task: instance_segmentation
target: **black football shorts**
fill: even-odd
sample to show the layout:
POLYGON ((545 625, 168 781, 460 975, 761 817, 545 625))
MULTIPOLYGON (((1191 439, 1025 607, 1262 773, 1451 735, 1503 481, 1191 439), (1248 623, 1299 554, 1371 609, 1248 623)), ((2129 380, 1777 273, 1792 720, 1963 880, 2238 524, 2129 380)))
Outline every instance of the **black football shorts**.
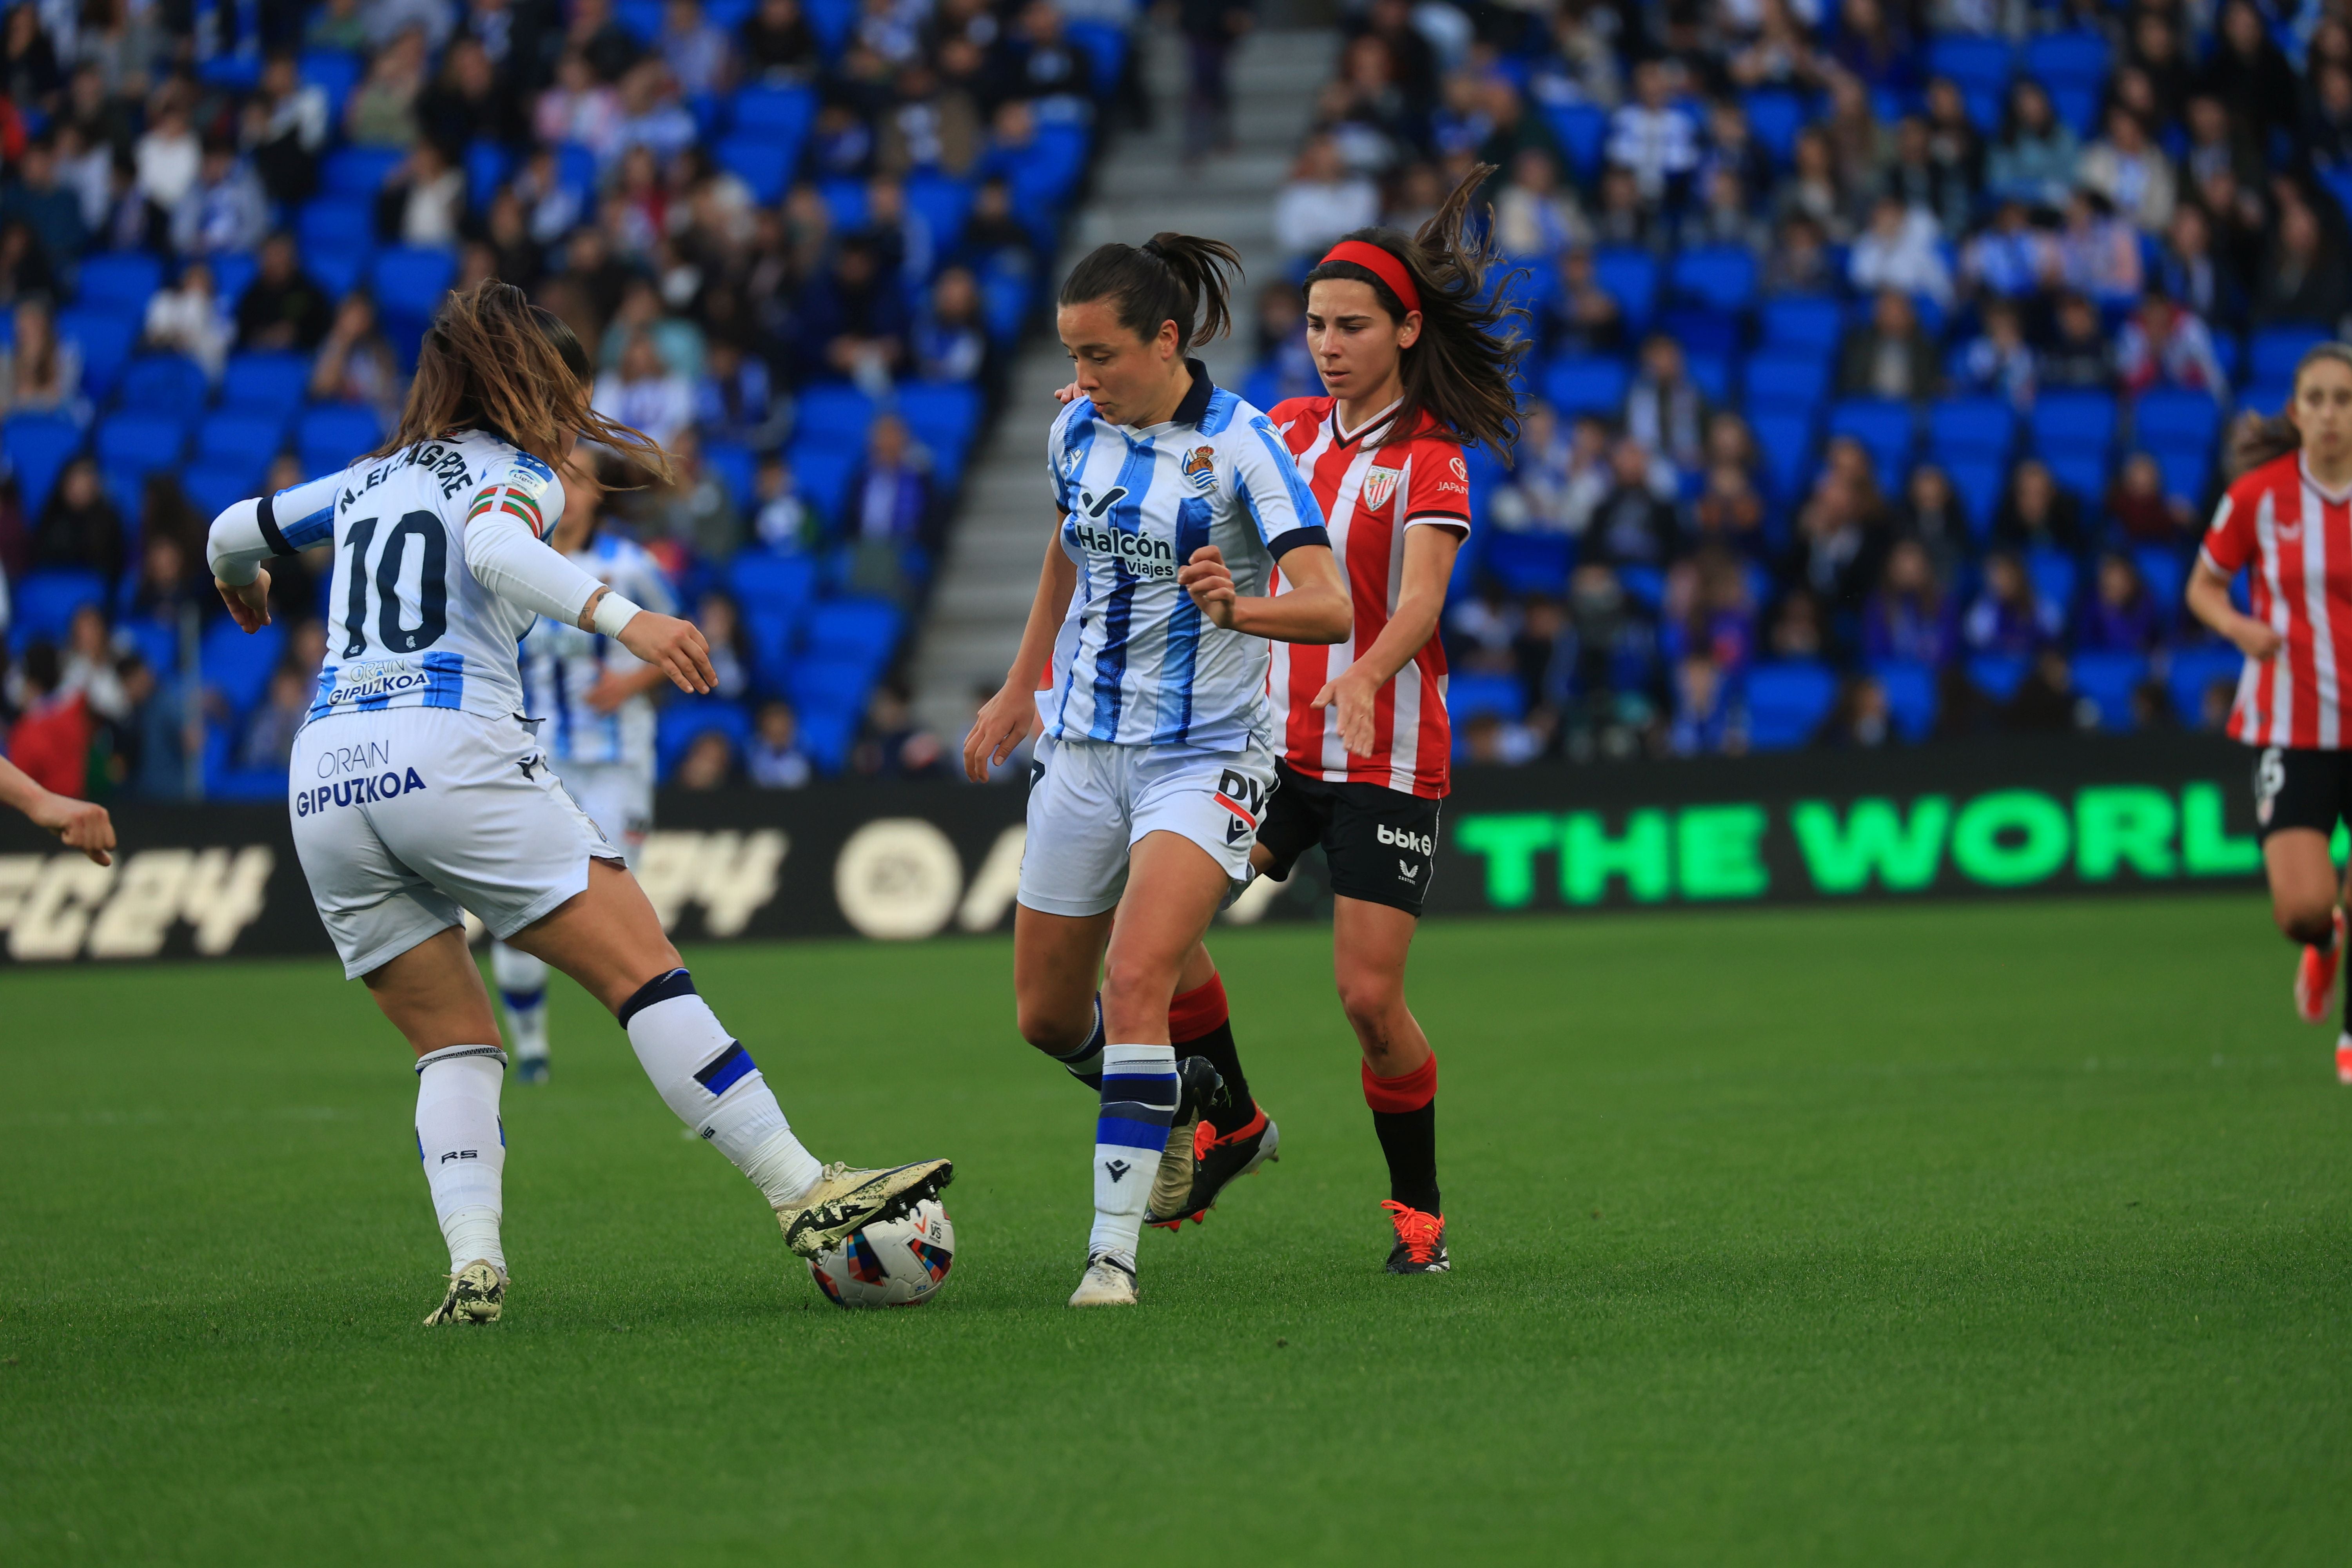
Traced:
POLYGON ((1419 917, 1430 884, 1440 825, 1441 800, 1418 796, 1367 783, 1332 783, 1305 775, 1286 763, 1277 763, 1277 785, 1258 830, 1257 842, 1275 857, 1266 876, 1284 881, 1300 856, 1318 843, 1325 849, 1334 894, 1394 907, 1419 917))
POLYGON ((2253 781, 2258 833, 2264 838, 2281 829, 2307 828, 2331 836, 2340 817, 2352 821, 2352 752, 2271 746, 2256 752, 2253 781))

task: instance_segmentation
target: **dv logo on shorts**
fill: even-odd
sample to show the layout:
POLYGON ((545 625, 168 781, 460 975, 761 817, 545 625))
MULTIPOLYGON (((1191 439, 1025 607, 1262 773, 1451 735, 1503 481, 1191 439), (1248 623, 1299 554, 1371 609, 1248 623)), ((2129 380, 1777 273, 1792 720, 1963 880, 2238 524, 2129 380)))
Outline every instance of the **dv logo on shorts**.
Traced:
POLYGON ((1434 843, 1433 836, 1416 834, 1407 828, 1392 828, 1383 824, 1377 826, 1376 835, 1378 842, 1383 846, 1410 850, 1425 857, 1433 855, 1434 843))
POLYGON ((1232 769, 1223 769, 1213 799, 1234 816, 1227 825, 1225 837, 1228 844, 1236 843, 1257 828, 1268 791, 1267 786, 1232 769))
POLYGON ((339 807, 376 803, 395 798, 404 794, 426 789, 425 783, 412 766, 402 774, 388 771, 377 775, 364 775, 353 780, 304 789, 294 796, 295 816, 305 816, 324 811, 330 805, 339 807))

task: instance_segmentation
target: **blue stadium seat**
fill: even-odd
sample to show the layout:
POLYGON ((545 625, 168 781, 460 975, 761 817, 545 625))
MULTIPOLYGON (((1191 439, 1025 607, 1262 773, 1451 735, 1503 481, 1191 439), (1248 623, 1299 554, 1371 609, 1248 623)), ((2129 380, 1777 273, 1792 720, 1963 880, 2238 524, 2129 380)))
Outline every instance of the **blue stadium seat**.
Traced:
POLYGON ((1990 536, 1992 518, 2001 498, 2007 477, 2006 464, 1989 458, 1953 458, 1940 462, 1961 504, 1962 511, 1975 538, 1981 542, 1990 536))
POLYGON ((1747 401, 1751 405, 1785 405, 1807 410, 1817 409, 1827 397, 1830 383, 1830 366, 1826 356, 1778 350, 1760 353, 1748 362, 1745 379, 1747 401))
POLYGON ((1128 35, 1122 26, 1113 22, 1074 18, 1066 24, 1066 33, 1070 41, 1083 48, 1088 56, 1097 97, 1108 99, 1118 92, 1124 75, 1128 48, 1128 35))
POLYGON ((657 40, 662 29, 664 6, 661 0, 619 0, 613 9, 615 19, 642 44, 653 44, 657 40))
POLYGON ((2094 31, 2046 34, 2028 41, 2023 49, 2021 63, 2024 74, 2040 81, 2046 89, 2063 83, 2096 89, 2103 84, 2109 71, 2111 51, 2105 38, 2094 31))
POLYGON ((2060 486, 2074 493, 2089 515, 2097 515, 2105 502, 2109 469, 2108 459, 2103 451, 2069 449, 2045 454, 2042 459, 2060 486))
POLYGON ((304 205, 296 219, 296 233, 305 266, 313 269, 323 254, 367 253, 376 244, 373 198, 324 196, 304 205))
POLYGON ((2330 334, 2325 328, 2296 324, 2259 328, 2252 332, 2249 341, 2248 374, 2255 384, 2291 384, 2296 363, 2310 348, 2329 339, 2330 334))
POLYGON ((1806 659, 1759 664, 1749 672, 1747 682, 1749 744, 1757 751, 1788 750, 1806 746, 1827 716, 1837 693, 1838 679, 1826 666, 1806 659))
POLYGON ((835 177, 817 181, 818 191, 824 201, 835 231, 844 233, 852 232, 865 226, 867 213, 866 186, 863 179, 853 177, 835 177))
POLYGON ((17 480, 22 508, 26 519, 37 519, 59 473, 84 445, 84 432, 72 419, 59 415, 36 414, 11 416, 0 428, 0 450, 4 448, 17 480))
POLYGON ((2146 545, 2136 548, 2130 553, 2153 601, 2162 614, 2168 627, 2175 624, 2182 614, 2187 569, 2181 555, 2168 546, 2146 545))
POLYGON ((161 286, 163 272, 161 262, 143 251, 120 251, 93 254, 82 261, 77 283, 77 301, 83 309, 142 318, 150 299, 161 286))
POLYGON ((800 623, 797 616, 779 609, 745 607, 741 619, 751 649, 752 683, 761 690, 780 692, 787 690, 793 664, 793 650, 798 639, 800 623))
POLYGON ((194 454, 201 463, 247 474, 246 484, 257 487, 285 442, 286 419, 277 415, 226 408, 207 416, 198 428, 194 454))
POLYGON ((735 557, 729 566, 729 586, 747 613, 756 607, 789 615, 796 623, 814 598, 817 572, 814 562, 805 556, 775 554, 764 550, 745 550, 735 557))
POLYGON ((723 484, 739 510, 748 517, 756 510, 755 459, 749 448, 733 442, 709 441, 703 447, 701 455, 702 466, 723 484))
POLYGON ((258 263, 254 254, 242 252, 215 252, 208 259, 213 273, 215 297, 233 305, 241 298, 257 276, 258 263))
POLYGON ((1831 352, 1843 335, 1843 310, 1835 299, 1822 296, 1793 295, 1765 299, 1759 310, 1761 345, 1821 354, 1831 352))
POLYGON ((146 482, 152 470, 126 464, 101 464, 100 483, 131 531, 135 533, 143 527, 146 482))
POLYGON ((1929 73, 1950 78, 1964 89, 2000 92, 2007 85, 2014 66, 2012 46, 2002 38, 1951 33, 1933 39, 1927 47, 1929 73))
POLYGON ((1828 423, 1829 435, 1853 437, 1869 451, 1878 470, 1882 487, 1894 491, 1907 472, 1916 433, 1916 418, 1911 405, 1890 399, 1861 398, 1843 400, 1831 408, 1828 423))
POLYGON ((979 386, 967 383, 908 383, 897 389, 898 410, 917 439, 936 455, 953 453, 959 466, 977 432, 982 411, 979 386))
POLYGON ((1525 715, 1525 695, 1519 681, 1511 676, 1496 674, 1454 674, 1448 679, 1444 703, 1448 713, 1457 724, 1481 714, 1493 714, 1514 722, 1525 715))
POLYGON ((314 477, 339 470, 378 444, 383 433, 373 410, 354 405, 323 405, 312 406, 302 414, 296 424, 295 445, 306 474, 314 477))
POLYGON ((310 372, 310 361, 295 353, 251 353, 233 356, 225 366, 221 392, 222 407, 289 418, 303 405, 310 372))
POLYGON ((1976 654, 1967 659, 1967 670, 1969 681, 1980 690, 2000 701, 2007 701, 2016 691, 2028 670, 2030 660, 2020 655, 1976 654))
POLYGON ((809 658, 793 665, 785 690, 795 707, 800 710, 804 725, 812 715, 825 712, 845 713, 854 719, 863 711, 875 673, 869 662, 858 659, 809 658))
POLYGON ((2291 378, 2270 381, 2258 381, 2250 385, 2239 400, 2238 408, 2273 416, 2281 414, 2292 399, 2293 390, 2291 378))
POLYGON ((319 87, 328 99, 330 123, 341 125, 345 103, 362 78, 364 64, 357 54, 339 49, 311 49, 303 51, 299 62, 299 79, 306 84, 319 87))
POLYGON ((740 703, 717 697, 681 697, 675 694, 660 708, 656 733, 656 754, 659 774, 667 779, 695 738, 714 731, 726 736, 739 754, 752 732, 750 718, 740 703))
POLYGON ((499 142, 484 138, 478 138, 468 143, 465 151, 465 163, 470 208, 477 212, 486 211, 493 197, 506 183, 512 171, 515 160, 511 151, 499 142))
POLYGON ((798 148, 801 137, 809 135, 809 122, 816 119, 816 94, 806 87, 746 87, 730 103, 736 134, 784 143, 789 148, 798 148))
POLYGON ((108 467, 141 473, 178 467, 186 440, 187 427, 178 417, 142 412, 123 412, 106 418, 97 428, 94 447, 100 463, 108 467))
POLYGON ((208 460, 191 465, 179 477, 182 489, 201 518, 208 521, 229 506, 261 493, 263 472, 240 463, 208 460))
POLYGON ((1763 458, 1769 490, 1772 498, 1784 502, 1794 500, 1811 480, 1814 451, 1815 416, 1810 412, 1795 412, 1774 407, 1748 410, 1748 423, 1763 458))
POLYGON ((848 385, 818 384, 810 386, 803 395, 797 413, 795 437, 803 440, 847 441, 862 450, 866 431, 878 409, 876 401, 848 385))
POLYGON ((2137 654, 2108 652, 2084 652, 2074 655, 2071 668, 2075 692, 2096 705, 2099 729, 2110 731, 2126 731, 2137 727, 2131 701, 2132 692, 2149 677, 2148 660, 2137 654))
POLYGON ((2072 622, 2079 578, 2079 565, 2071 554, 2054 548, 2036 547, 2025 552, 2024 563, 2027 574, 2038 594, 2056 607, 2072 622))
POLYGON ((101 402, 111 395, 142 326, 138 318, 107 310, 76 308, 58 312, 55 322, 60 341, 75 343, 81 353, 83 391, 101 402))
POLYGON ((2194 511, 2202 511, 2211 480, 2214 461, 2209 447, 2167 445, 2154 454, 2164 479, 2165 495, 2186 501, 2194 511))
POLYGON ((862 456, 862 447, 845 446, 839 439, 797 440, 789 450, 788 458, 803 497, 810 502, 823 518, 835 521, 841 516, 850 479, 862 456))
POLYGON ((929 227, 936 252, 942 255, 951 252, 960 241, 976 193, 971 182, 935 172, 919 172, 908 176, 904 187, 908 208, 921 216, 929 227))
POLYGON ((450 251, 438 247, 404 247, 378 253, 371 268, 371 284, 379 309, 388 316, 406 316, 428 320, 436 311, 455 276, 456 259, 450 251))
POLYGON ((803 8, 812 28, 817 35, 823 50, 829 61, 839 55, 855 23, 857 7, 856 0, 810 0, 803 8))
POLYGON ((134 358, 125 366, 119 396, 123 408, 166 413, 184 418, 207 403, 210 391, 209 381, 200 364, 182 354, 145 354, 134 358))
POLYGON ((1735 312, 1746 310, 1755 301, 1758 267, 1753 253, 1741 247, 1718 246, 1684 251, 1675 258, 1670 273, 1675 293, 1716 310, 1735 312))
POLYGON ((859 725, 859 715, 855 710, 818 710, 801 712, 799 732, 801 743, 821 774, 833 775, 842 773, 859 725))
POLYGON ((2013 447, 2016 426, 2015 414, 2008 403, 1993 398, 1950 398, 1934 405, 1928 414, 1928 449, 1941 460, 1978 458, 2004 462, 2013 447))
POLYGON ((1795 93, 1778 89, 1765 89, 1747 93, 1742 100, 1750 131, 1759 144, 1769 153, 1776 164, 1785 166, 1790 159, 1796 133, 1811 116, 1805 101, 1795 93))
POLYGON ((1911 743, 1926 741, 1933 731, 1940 706, 1937 670, 1923 662, 1908 660, 1889 660, 1877 663, 1872 670, 1887 697, 1891 717, 1898 732, 1911 743))
POLYGON ((33 641, 44 639, 61 644, 73 615, 85 604, 106 608, 107 594, 105 581, 95 572, 54 568, 35 571, 12 585, 13 615, 9 641, 12 647, 20 650, 33 641))
POLYGON ((1628 370, 1620 360, 1598 358, 1571 358, 1553 361, 1546 372, 1543 382, 1544 395, 1561 415, 1569 416, 1590 411, 1612 418, 1622 410, 1629 383, 1628 370))
POLYGON ((2029 418, 2036 446, 2044 455, 2060 451, 2092 451, 2103 454, 2113 445, 2116 422, 2116 400, 2107 394, 2091 391, 2056 391, 2042 394, 2029 418))
POLYGON ((2138 446, 2155 452, 2169 447, 2191 447, 2203 451, 2211 448, 2221 426, 2221 408, 2213 397, 2202 392, 2179 389, 2155 389, 2142 395, 2136 403, 2133 415, 2134 439, 2138 446))
POLYGON ((814 658, 866 658, 877 673, 895 649, 905 617, 897 605, 883 600, 861 598, 842 598, 817 605, 808 618, 807 646, 814 658))
POLYGON ((345 144, 330 152, 320 164, 320 188, 327 195, 373 200, 393 171, 404 161, 405 154, 401 150, 345 144))
POLYGON ((2201 721, 2207 690, 2218 680, 2234 690, 2244 666, 2243 657, 2233 647, 2215 645, 2179 648, 2171 652, 2167 678, 2168 691, 2176 715, 2185 727, 2197 728, 2201 721))
POLYGON ((1558 595, 1564 589, 1571 555, 1571 542, 1566 535, 1553 532, 1492 530, 1486 533, 1484 566, 1514 595, 1558 595))
POLYGON ((1544 118, 1568 155, 1579 178, 1590 179, 1597 174, 1608 130, 1608 112, 1593 105, 1581 103, 1545 104, 1544 118))
POLYGON ((1649 251, 1631 247, 1612 247, 1596 249, 1593 260, 1595 282, 1617 300, 1630 330, 1638 333, 1646 328, 1655 311, 1660 282, 1658 260, 1649 251))
POLYGON ((240 714, 250 710, 264 699, 270 676, 284 656, 285 638, 284 623, 274 621, 249 636, 225 615, 215 619, 203 637, 200 651, 205 685, 217 692, 240 714))
POLYGON ((152 618, 142 617, 117 620, 114 630, 117 646, 137 654, 153 672, 167 677, 176 672, 180 660, 179 635, 176 626, 161 623, 152 618))
POLYGON ((1714 406, 1722 407, 1732 404, 1732 386, 1735 377, 1733 355, 1710 350, 1694 349, 1685 354, 1685 369, 1691 381, 1714 406))

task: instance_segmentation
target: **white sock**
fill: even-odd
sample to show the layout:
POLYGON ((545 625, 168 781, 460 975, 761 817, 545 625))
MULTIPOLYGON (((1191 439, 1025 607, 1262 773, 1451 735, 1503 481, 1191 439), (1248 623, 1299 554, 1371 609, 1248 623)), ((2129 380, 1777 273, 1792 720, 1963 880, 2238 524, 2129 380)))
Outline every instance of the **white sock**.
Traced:
POLYGON ((681 968, 646 984, 621 1007, 618 1016, 644 1068, 666 1103, 685 1122, 744 1172, 775 1207, 790 1204, 809 1191, 821 1179, 821 1166, 793 1133, 776 1099, 746 1049, 730 1037, 695 990, 688 972, 681 968))
POLYGON ((1089 1239, 1089 1256, 1109 1253, 1131 1270, 1152 1184, 1180 1097, 1173 1048, 1167 1045, 1112 1045, 1103 1047, 1100 1100, 1094 1160, 1095 1219, 1089 1239))
POLYGON ((504 1273, 507 1267, 499 1233, 505 1149, 499 1105, 507 1057, 496 1045, 459 1045, 429 1053, 417 1060, 418 1094, 415 1124, 419 1153, 442 1232, 449 1250, 451 1273, 477 1259, 486 1260, 504 1273))
POLYGON ((548 966, 542 960, 495 941, 490 951, 492 973, 505 1008, 517 1059, 526 1061, 546 1060, 550 1055, 546 1000, 548 966))

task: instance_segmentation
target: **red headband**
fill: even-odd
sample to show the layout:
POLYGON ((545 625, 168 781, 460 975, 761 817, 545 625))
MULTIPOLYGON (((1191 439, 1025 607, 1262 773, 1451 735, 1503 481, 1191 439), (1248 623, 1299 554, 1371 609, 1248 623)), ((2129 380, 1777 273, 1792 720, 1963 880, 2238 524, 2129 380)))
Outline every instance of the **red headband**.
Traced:
POLYGON ((1421 310, 1421 300, 1408 270, 1393 255, 1381 247, 1364 241, 1344 240, 1334 246, 1322 259, 1322 265, 1337 262, 1346 262, 1363 267, 1373 273, 1411 313, 1421 310))

